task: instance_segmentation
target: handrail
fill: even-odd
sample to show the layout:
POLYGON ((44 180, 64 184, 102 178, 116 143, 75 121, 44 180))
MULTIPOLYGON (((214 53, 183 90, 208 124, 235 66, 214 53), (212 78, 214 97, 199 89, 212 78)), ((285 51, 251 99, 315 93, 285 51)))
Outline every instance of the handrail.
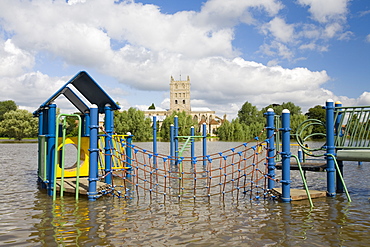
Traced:
POLYGON ((343 185, 347 198, 349 202, 353 202, 352 201, 349 194, 343 178, 343 177, 339 168, 339 166, 335 157, 333 154, 327 154, 327 155, 332 157, 335 163, 336 167, 336 171, 337 171, 343 185))
POLYGON ((370 125, 370 106, 360 106, 344 107, 340 106, 335 108, 335 114, 334 118, 336 123, 336 129, 335 146, 340 149, 347 148, 358 148, 360 149, 365 148, 370 149, 370 142, 369 138, 368 133, 370 125))
POLYGON ((304 176, 304 175, 299 159, 296 155, 291 154, 291 156, 295 158, 298 166, 299 168, 300 174, 305 188, 306 194, 309 200, 311 208, 315 207, 314 206, 309 192, 306 180, 304 176))
MULTIPOLYGON (((76 182, 75 195, 75 199, 78 200, 79 192, 79 186, 80 164, 81 141, 81 117, 77 114, 60 114, 57 116, 56 127, 55 149, 54 166, 53 189, 53 200, 56 200, 56 173, 58 161, 58 145, 59 133, 59 124, 60 118, 64 116, 63 122, 62 125, 62 147, 66 146, 65 145, 66 135, 66 118, 69 117, 77 117, 78 121, 78 140, 77 149, 76 172, 76 182)), ((66 149, 62 148, 61 163, 61 180, 60 197, 63 197, 64 189, 64 172, 65 168, 64 167, 65 159, 64 154, 65 156, 65 150, 66 149)))

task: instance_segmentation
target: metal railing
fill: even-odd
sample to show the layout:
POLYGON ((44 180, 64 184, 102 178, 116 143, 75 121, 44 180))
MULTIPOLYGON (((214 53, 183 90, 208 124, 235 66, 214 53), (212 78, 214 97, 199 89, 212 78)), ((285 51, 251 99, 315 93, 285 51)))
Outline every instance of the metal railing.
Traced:
POLYGON ((350 149, 354 148, 359 149, 370 149, 370 106, 343 107, 335 107, 334 117, 335 129, 335 145, 337 149, 350 149))

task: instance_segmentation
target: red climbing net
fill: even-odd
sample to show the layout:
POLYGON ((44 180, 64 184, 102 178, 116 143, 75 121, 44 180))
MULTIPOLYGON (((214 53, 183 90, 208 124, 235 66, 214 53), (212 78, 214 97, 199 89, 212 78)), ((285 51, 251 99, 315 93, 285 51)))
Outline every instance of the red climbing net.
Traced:
MULTIPOLYGON (((189 198, 200 198, 216 196, 217 195, 223 198, 229 194, 238 200, 241 196, 254 200, 268 197, 267 182, 270 178, 267 174, 267 158, 274 158, 266 156, 269 145, 268 139, 259 143, 258 138, 249 143, 244 143, 238 146, 225 151, 205 156, 185 157, 173 157, 161 154, 157 154, 134 145, 126 143, 125 139, 120 136, 112 136, 109 146, 109 154, 112 159, 112 170, 108 173, 102 174, 101 179, 111 173, 115 178, 113 185, 108 187, 101 191, 101 193, 124 198, 133 198, 142 196, 145 193, 160 195, 164 198, 168 197, 189 198), (129 149, 130 154, 126 155, 129 149)), ((102 158, 106 155, 107 147, 101 149, 102 158)), ((101 164, 104 163, 101 158, 101 164)))

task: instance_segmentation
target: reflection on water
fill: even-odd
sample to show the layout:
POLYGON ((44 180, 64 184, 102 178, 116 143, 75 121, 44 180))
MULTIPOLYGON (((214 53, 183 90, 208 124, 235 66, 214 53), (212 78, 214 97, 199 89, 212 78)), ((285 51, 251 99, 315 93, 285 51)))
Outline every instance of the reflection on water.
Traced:
MULTIPOLYGON (((138 199, 128 200, 106 197, 91 203, 83 197, 77 202, 71 197, 58 198, 55 202, 43 191, 39 191, 36 184, 37 168, 37 144, 0 144, 0 165, 2 173, 0 177, 0 246, 172 246, 176 245, 195 246, 363 246, 370 244, 370 238, 368 231, 370 224, 369 210, 370 184, 370 163, 364 163, 359 167, 356 162, 345 162, 345 177, 353 202, 348 204, 345 195, 340 194, 334 198, 322 198, 314 200, 315 207, 311 210, 307 201, 294 202, 285 204, 272 201, 250 201, 249 198, 223 201, 217 197, 197 201, 184 199, 180 201, 175 198, 164 199, 160 196, 145 196, 138 199)), ((313 189, 326 189, 326 173, 307 173, 308 185, 313 189)), ((300 187, 301 183, 297 171, 292 171, 292 187, 300 187)), ((216 146, 233 147, 233 143, 212 142, 209 146, 209 150, 216 146)), ((226 149, 221 147, 217 151, 226 149)))

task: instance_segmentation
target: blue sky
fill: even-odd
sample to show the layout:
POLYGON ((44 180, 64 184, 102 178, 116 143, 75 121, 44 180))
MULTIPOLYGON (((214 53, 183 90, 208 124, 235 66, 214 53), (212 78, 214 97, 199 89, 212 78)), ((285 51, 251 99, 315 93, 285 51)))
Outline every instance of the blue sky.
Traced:
MULTIPOLYGON (((32 111, 79 71, 85 70, 125 109, 133 106, 144 110, 152 103, 164 109, 169 107, 169 84, 171 75, 177 80, 190 75, 192 107, 208 107, 221 116, 226 114, 231 118, 235 117, 242 104, 247 101, 261 108, 272 103, 281 103, 291 101, 302 108, 303 112, 316 105, 323 105, 327 99, 340 100, 345 105, 370 105, 370 2, 357 0, 283 0, 210 0, 206 1, 190 0, 173 1, 165 0, 119 1, 98 0, 42 1, 1 0, 0 5, 0 81, 1 87, 0 100, 14 100, 22 108, 32 111)), ((66 111, 74 111, 71 105, 62 100, 56 104, 66 111)))

